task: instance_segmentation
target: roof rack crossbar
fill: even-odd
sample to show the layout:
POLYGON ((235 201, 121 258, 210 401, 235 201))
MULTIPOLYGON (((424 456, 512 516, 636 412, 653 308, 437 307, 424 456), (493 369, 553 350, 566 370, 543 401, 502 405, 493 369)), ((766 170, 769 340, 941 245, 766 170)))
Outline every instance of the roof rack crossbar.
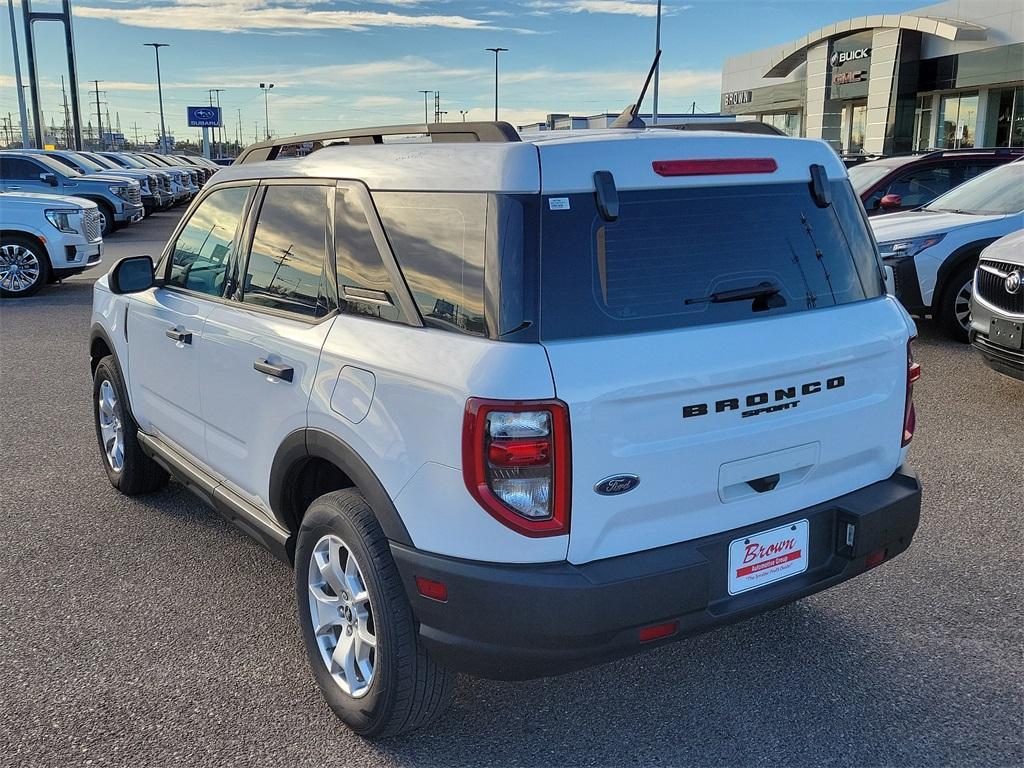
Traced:
POLYGON ((283 147, 307 143, 318 143, 326 144, 347 140, 352 145, 382 144, 385 136, 410 136, 426 134, 435 142, 521 142, 519 134, 509 123, 502 121, 489 122, 469 122, 397 125, 337 130, 278 138, 254 144, 244 149, 237 157, 234 164, 251 163, 276 159, 283 147))

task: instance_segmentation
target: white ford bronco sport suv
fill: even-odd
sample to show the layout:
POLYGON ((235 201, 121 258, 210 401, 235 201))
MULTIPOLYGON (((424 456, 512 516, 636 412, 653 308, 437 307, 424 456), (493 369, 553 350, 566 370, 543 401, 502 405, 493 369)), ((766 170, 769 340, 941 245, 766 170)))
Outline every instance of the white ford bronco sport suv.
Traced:
POLYGON ((916 423, 910 390, 920 371, 909 352, 914 323, 884 287, 879 254, 841 161, 823 142, 766 136, 628 129, 545 134, 525 142, 504 122, 346 130, 255 145, 212 179, 193 203, 155 265, 146 255, 123 260, 95 285, 91 347, 96 431, 109 480, 126 495, 158 490, 171 475, 295 568, 299 620, 316 682, 338 716, 360 734, 379 737, 423 725, 440 712, 452 695, 454 671, 510 680, 556 674, 632 653, 793 601, 856 576, 906 550, 919 522, 921 485, 903 461, 916 423), (286 144, 327 144, 304 158, 278 158, 286 144))

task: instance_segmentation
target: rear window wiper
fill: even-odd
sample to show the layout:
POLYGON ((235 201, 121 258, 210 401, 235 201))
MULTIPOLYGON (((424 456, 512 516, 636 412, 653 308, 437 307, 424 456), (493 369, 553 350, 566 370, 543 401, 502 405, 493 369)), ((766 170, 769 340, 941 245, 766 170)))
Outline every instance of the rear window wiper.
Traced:
POLYGON ((772 308, 782 307, 786 305, 785 299, 780 294, 781 288, 770 282, 765 281, 753 286, 712 293, 705 297, 686 299, 684 303, 688 305, 703 303, 725 303, 749 300, 753 300, 752 311, 762 311, 772 308))

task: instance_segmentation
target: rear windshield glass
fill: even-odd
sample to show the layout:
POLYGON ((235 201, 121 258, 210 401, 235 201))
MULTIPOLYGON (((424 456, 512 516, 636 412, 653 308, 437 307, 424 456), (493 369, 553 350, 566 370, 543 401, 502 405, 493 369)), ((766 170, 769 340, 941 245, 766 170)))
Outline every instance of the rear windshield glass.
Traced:
POLYGON ((608 223, 598 214, 593 194, 578 194, 547 201, 542 207, 541 302, 541 336, 549 339, 652 331, 745 320, 834 306, 881 296, 883 289, 876 251, 858 202, 847 181, 832 183, 833 205, 820 209, 812 199, 807 183, 668 189, 620 192, 619 220, 608 223))

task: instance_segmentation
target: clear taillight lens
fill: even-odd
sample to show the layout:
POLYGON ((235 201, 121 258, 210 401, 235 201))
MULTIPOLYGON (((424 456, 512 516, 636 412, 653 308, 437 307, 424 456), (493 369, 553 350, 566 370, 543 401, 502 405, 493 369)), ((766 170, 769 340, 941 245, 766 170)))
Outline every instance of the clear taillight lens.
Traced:
POLYGON ((559 535, 569 532, 570 462, 568 408, 560 401, 508 402, 474 398, 467 402, 463 439, 463 469, 467 488, 484 509, 505 525, 527 536, 559 535))

